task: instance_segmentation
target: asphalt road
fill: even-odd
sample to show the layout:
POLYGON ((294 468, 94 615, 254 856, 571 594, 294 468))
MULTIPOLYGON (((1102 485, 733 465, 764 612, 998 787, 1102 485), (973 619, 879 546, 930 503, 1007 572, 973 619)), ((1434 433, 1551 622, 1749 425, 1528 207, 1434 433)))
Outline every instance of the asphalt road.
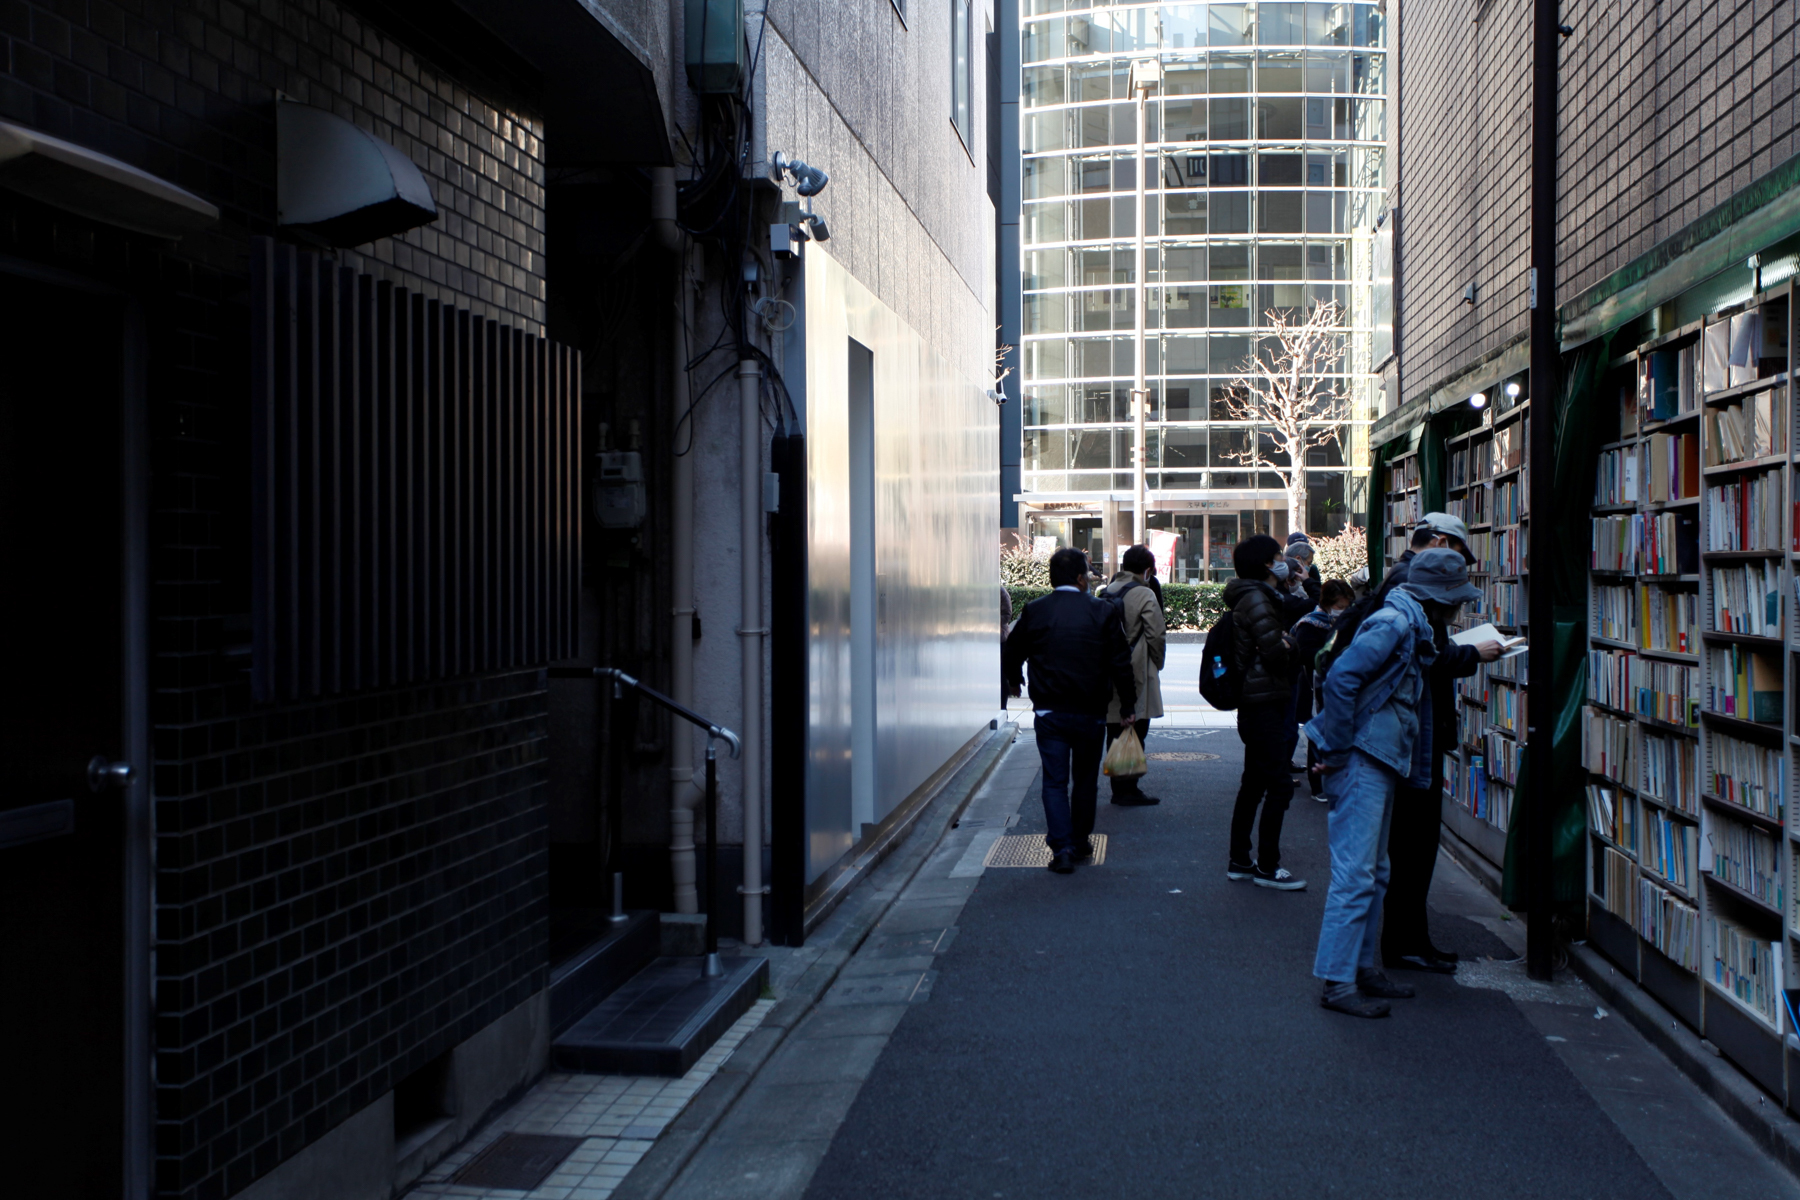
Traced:
MULTIPOLYGON (((1506 944, 1476 921, 1439 911, 1433 939, 1472 960, 1464 979, 1407 976, 1421 991, 1385 1021, 1358 1020, 1321 1010, 1310 970, 1327 878, 1324 808, 1301 795, 1290 811, 1282 861, 1312 884, 1304 893, 1279 893, 1224 879, 1227 830, 1242 748, 1231 728, 1152 730, 1149 751, 1199 757, 1155 761, 1149 787, 1165 799, 1156 809, 1102 808, 1099 829, 1111 838, 1106 863, 1063 878, 1037 868, 987 869, 959 915, 927 1002, 910 1005, 858 1092, 806 1192, 809 1198, 1018 1197, 1523 1197, 1795 1196, 1794 1182, 1759 1153, 1617 1018, 1609 1024, 1578 981, 1532 993, 1506 944), (1689 1142, 1659 1137, 1659 1122, 1680 1124, 1689 1142), (1643 1082, 1662 1069, 1664 1097, 1643 1082)), ((1012 832, 1042 832, 1042 814, 1033 783, 1012 832)), ((1470 910, 1499 916, 1490 900, 1466 899, 1470 910)))

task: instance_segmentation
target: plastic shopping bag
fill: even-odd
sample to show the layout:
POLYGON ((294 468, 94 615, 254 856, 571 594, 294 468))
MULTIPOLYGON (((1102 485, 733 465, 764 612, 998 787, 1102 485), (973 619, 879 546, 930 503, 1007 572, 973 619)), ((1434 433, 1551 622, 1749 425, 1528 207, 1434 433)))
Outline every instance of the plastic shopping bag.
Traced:
POLYGON ((1143 776, 1147 771, 1147 764, 1143 747, 1134 726, 1127 725, 1113 742, 1102 764, 1103 774, 1113 778, 1143 776))

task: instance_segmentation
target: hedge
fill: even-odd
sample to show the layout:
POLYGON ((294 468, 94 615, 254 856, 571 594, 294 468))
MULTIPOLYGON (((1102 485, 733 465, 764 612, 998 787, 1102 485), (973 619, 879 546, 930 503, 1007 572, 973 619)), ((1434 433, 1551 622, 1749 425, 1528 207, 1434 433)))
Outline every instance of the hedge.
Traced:
MULTIPOLYGON (((1205 582, 1194 584, 1166 583, 1162 585, 1168 628, 1183 630, 1208 630, 1223 610, 1222 595, 1224 583, 1205 582)), ((1010 589, 1015 617, 1022 611, 1025 604, 1049 593, 1049 588, 1015 586, 1010 589)))

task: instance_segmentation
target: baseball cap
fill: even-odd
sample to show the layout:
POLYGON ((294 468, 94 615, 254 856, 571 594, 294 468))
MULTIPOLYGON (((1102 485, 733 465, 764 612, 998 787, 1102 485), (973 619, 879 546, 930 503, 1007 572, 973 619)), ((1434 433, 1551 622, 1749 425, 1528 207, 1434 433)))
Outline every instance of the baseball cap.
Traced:
POLYGON ((1427 598, 1441 603, 1456 604, 1479 598, 1481 592, 1468 582, 1468 568, 1461 555, 1448 548, 1433 548, 1419 552, 1412 561, 1404 584, 1427 598))
POLYGON ((1464 547, 1463 556, 1466 561, 1472 563, 1475 559, 1473 554, 1468 550, 1470 537, 1467 525, 1460 518, 1444 512, 1428 512, 1419 521, 1419 527, 1429 528, 1435 533, 1457 539, 1464 547))

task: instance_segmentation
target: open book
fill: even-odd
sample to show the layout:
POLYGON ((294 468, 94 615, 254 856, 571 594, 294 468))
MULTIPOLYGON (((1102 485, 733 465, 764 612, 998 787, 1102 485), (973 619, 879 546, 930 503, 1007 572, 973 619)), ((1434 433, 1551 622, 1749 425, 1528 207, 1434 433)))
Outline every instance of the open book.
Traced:
POLYGON ((1485 623, 1462 632, 1452 634, 1449 640, 1456 644, 1475 645, 1488 641, 1499 642, 1504 650, 1500 658, 1509 658, 1525 652, 1528 648, 1525 636, 1510 637, 1503 634, 1491 623, 1485 623))

